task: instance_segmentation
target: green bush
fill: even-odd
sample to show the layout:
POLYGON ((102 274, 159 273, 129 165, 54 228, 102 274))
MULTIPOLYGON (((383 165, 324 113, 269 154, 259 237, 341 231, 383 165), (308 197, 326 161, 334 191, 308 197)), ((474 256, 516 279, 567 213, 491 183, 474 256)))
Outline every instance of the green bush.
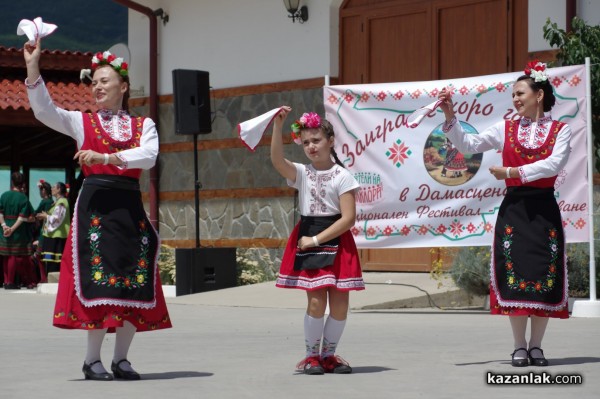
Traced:
POLYGON ((159 271, 162 284, 165 285, 176 285, 176 271, 175 252, 175 248, 173 248, 164 244, 161 244, 159 257, 158 260, 159 271))
POLYGON ((275 279, 275 274, 274 263, 271 259, 271 255, 268 250, 257 248, 237 248, 236 256, 238 279, 238 285, 246 285, 259 283, 267 281, 271 281, 275 279))
MULTIPOLYGON (((567 245, 568 262, 567 260, 568 269, 569 291, 569 296, 574 297, 585 298, 590 296, 589 263, 589 243, 573 243, 567 245)), ((596 284, 597 298, 600 285, 600 260, 598 244, 595 244, 596 284)))
POLYGON ((459 249, 455 255, 448 273, 456 285, 458 287, 473 295, 484 296, 489 294, 490 272, 490 246, 481 246, 479 247, 463 247, 459 249))

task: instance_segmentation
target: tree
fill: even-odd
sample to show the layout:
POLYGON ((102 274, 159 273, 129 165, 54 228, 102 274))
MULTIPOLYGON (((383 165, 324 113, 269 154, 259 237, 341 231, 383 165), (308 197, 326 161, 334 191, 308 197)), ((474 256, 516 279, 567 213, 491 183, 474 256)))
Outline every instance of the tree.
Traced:
POLYGON ((556 23, 552 23, 548 18, 543 28, 544 38, 552 47, 556 46, 559 50, 557 54, 557 58, 558 64, 564 66, 585 64, 585 57, 590 57, 591 64, 592 126, 596 171, 600 171, 600 56, 600 26, 589 26, 580 18, 574 17, 572 21, 572 31, 568 32, 562 29, 559 29, 556 23))

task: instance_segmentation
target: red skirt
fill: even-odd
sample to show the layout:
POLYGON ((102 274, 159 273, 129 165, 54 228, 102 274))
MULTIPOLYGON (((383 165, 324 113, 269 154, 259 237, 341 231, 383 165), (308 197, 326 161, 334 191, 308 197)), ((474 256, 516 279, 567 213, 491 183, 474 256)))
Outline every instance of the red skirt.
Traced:
POLYGON ((532 315, 540 317, 546 317, 566 319, 569 318, 569 314, 567 306, 560 310, 549 311, 549 310, 520 307, 504 307, 499 305, 497 297, 493 287, 490 286, 490 314, 496 315, 519 316, 528 316, 532 315))
POLYGON ((294 270, 299 230, 300 224, 298 223, 292 232, 288 241, 283 257, 278 277, 276 282, 276 286, 282 288, 291 288, 302 289, 308 291, 313 291, 329 287, 332 287, 340 291, 364 290, 365 286, 363 281, 358 252, 352 234, 348 231, 342 234, 339 238, 338 251, 333 264, 319 269, 301 270, 294 270))

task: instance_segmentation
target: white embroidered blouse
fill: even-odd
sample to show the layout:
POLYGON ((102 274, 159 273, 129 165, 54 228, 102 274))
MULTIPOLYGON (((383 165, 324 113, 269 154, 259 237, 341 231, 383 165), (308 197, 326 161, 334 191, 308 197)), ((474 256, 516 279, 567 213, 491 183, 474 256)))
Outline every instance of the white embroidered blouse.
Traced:
POLYGON ((296 170, 296 178, 295 182, 287 180, 288 185, 299 190, 299 206, 300 214, 304 216, 329 216, 341 214, 341 210, 339 196, 352 190, 358 189, 360 185, 349 171, 336 164, 331 168, 327 170, 317 170, 311 165, 306 165, 298 163, 294 163, 296 170))
MULTIPOLYGON (((28 91, 29 102, 36 118, 45 125, 76 140, 78 150, 83 145, 85 136, 84 131, 83 114, 79 111, 68 111, 58 107, 53 102, 43 81, 40 76, 39 80, 31 84, 25 81, 28 91)), ((120 168, 125 169, 149 169, 154 166, 159 148, 159 141, 155 123, 149 118, 145 118, 139 147, 122 151, 116 154, 124 163, 120 168)), ((114 116, 111 111, 101 109, 98 113, 103 129, 116 141, 126 141, 132 136, 130 117, 125 111, 121 111, 114 116)))
MULTIPOLYGON (((505 121, 503 120, 486 129, 478 134, 466 134, 455 117, 448 123, 444 123, 442 130, 454 145, 463 153, 479 153, 494 149, 503 151, 505 136, 505 121)), ((571 129, 566 123, 559 132, 552 153, 549 157, 518 168, 521 181, 525 183, 557 175, 565 167, 571 151, 570 145, 571 129)), ((521 118, 519 122, 518 137, 520 144, 527 148, 534 149, 543 145, 550 131, 552 120, 550 116, 546 115, 535 122, 528 118, 521 118)))

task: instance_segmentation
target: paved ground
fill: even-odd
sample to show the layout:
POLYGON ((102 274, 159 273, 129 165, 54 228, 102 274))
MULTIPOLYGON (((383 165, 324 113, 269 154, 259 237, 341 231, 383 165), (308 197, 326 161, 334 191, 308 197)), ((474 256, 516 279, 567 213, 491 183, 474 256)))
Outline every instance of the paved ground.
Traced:
MULTIPOLYGON (((302 291, 276 289, 269 284, 218 291, 167 299, 174 329, 137 334, 128 357, 142 375, 143 381, 127 382, 122 381, 104 382, 84 381, 81 369, 85 347, 85 334, 80 331, 67 331, 50 327, 54 296, 25 290, 19 292, 0 290, 0 398, 106 398, 115 397, 160 398, 374 398, 499 398, 531 396, 549 398, 597 398, 600 391, 600 319, 551 320, 543 346, 552 365, 546 368, 514 369, 509 363, 512 341, 507 318, 489 315, 481 310, 400 309, 384 310, 356 310, 376 303, 394 303, 393 289, 397 289, 400 300, 406 300, 403 290, 420 291, 415 288, 390 284, 375 284, 378 279, 390 280, 390 276, 380 275, 372 277, 366 291, 352 294, 353 308, 338 352, 352 364, 354 375, 305 376, 294 371, 294 365, 303 355, 302 327, 304 299, 302 291), (574 373, 583 376, 583 385, 556 386, 527 385, 511 386, 486 385, 486 373, 540 373, 544 371, 552 375, 574 373), (377 301, 368 300, 370 291, 377 301)), ((105 365, 110 364, 115 336, 108 335, 102 352, 105 365)), ((426 282, 400 274, 391 281, 414 285, 426 282)))

